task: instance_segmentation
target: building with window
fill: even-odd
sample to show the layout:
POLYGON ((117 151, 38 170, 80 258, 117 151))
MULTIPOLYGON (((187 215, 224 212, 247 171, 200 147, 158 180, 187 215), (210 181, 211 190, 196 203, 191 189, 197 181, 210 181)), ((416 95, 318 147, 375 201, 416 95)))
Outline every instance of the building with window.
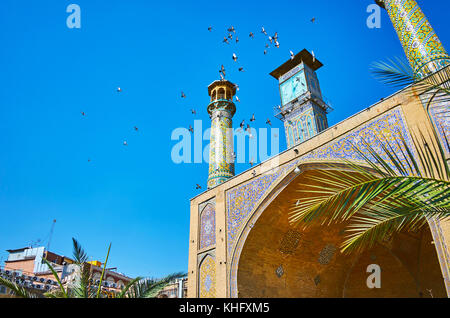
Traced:
MULTIPOLYGON (((26 247, 24 248, 7 250, 9 253, 8 258, 0 269, 0 275, 38 294, 42 294, 56 288, 59 288, 54 276, 47 265, 43 261, 44 258, 51 263, 63 285, 69 287, 79 279, 79 268, 71 258, 48 251, 43 247, 26 247)), ((105 272, 102 284, 102 290, 106 296, 118 292, 133 279, 117 271, 116 268, 107 268, 105 272)), ((98 261, 92 261, 84 264, 83 266, 88 266, 90 272, 91 282, 94 286, 100 282, 102 270, 102 263, 98 261)), ((8 292, 4 287, 0 291, 0 296, 8 296, 8 292)))

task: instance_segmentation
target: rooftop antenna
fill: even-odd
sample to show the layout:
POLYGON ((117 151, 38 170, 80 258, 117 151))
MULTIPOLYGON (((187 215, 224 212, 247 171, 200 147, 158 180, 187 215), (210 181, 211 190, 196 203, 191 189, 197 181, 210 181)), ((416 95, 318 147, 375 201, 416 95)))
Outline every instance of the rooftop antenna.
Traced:
POLYGON ((50 230, 48 242, 47 247, 47 251, 49 251, 51 241, 53 232, 54 231, 54 227, 56 222, 56 219, 54 219, 52 223, 51 230, 50 230))

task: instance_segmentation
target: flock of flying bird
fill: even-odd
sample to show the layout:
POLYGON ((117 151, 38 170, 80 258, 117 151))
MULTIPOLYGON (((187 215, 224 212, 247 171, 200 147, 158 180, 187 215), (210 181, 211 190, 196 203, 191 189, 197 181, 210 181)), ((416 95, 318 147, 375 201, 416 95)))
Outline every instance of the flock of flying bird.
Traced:
MULTIPOLYGON (((280 44, 278 40, 278 31, 273 36, 269 36, 267 32, 263 26, 261 32, 268 40, 265 45, 264 54, 265 56, 268 52, 267 50, 272 43, 276 48, 280 48, 280 44)), ((228 35, 224 37, 222 42, 226 44, 230 44, 230 41, 233 41, 233 37, 236 43, 239 43, 239 38, 236 34, 236 30, 233 25, 227 29, 228 35)), ((240 124, 240 130, 248 132, 250 138, 254 138, 251 133, 251 128, 250 124, 245 125, 245 118, 240 124)), ((221 66, 219 73, 221 80, 225 80, 226 75, 226 71, 224 65, 221 66)), ((239 59, 235 52, 232 55, 232 59, 235 63, 239 59)), ((254 113, 249 121, 253 123, 256 119, 254 113)), ((290 53, 290 60, 294 59, 295 55, 291 50, 290 53)), ((248 36, 252 39, 256 36, 251 31, 248 36)), ((266 124, 271 126, 272 124, 269 118, 266 120, 266 124)), ((189 130, 192 134, 194 131, 192 125, 189 125, 189 130)), ((240 72, 244 72, 244 68, 239 66, 238 71, 240 72)), ((196 116, 196 110, 191 108, 191 113, 196 116)), ((185 92, 181 92, 181 98, 186 98, 185 92)), ((207 31, 212 32, 213 31, 213 27, 209 26, 207 31)), ((315 24, 316 19, 314 16, 310 21, 315 24)), ((201 189, 200 185, 196 183, 196 190, 201 189)), ((252 158, 249 163, 252 167, 254 163, 252 158)), ((313 61, 314 63, 315 59, 314 51, 312 51, 313 61)), ((240 102, 239 96, 235 96, 236 101, 240 102)), ((256 172, 253 170, 253 174, 255 177, 256 172)), ((239 88, 236 84, 236 88, 239 92, 239 88)), ((278 109, 281 109, 281 106, 277 106, 278 109)))
MULTIPOLYGON (((269 42, 265 44, 264 55, 268 54, 267 53, 267 49, 271 46, 268 43, 273 44, 277 48, 281 47, 278 41, 278 31, 273 36, 269 36, 267 32, 263 26, 260 32, 265 36, 266 36, 269 42)), ((236 30, 233 25, 227 29, 228 35, 224 37, 222 42, 228 44, 234 39, 236 43, 239 43, 239 39, 236 34, 236 30)), ((240 124, 240 130, 249 132, 249 138, 254 138, 251 134, 251 128, 250 124, 245 125, 245 118, 240 124)), ((219 73, 221 80, 225 80, 226 75, 226 71, 224 65, 221 66, 219 73)), ((237 62, 238 58, 237 54, 233 52, 232 58, 234 62, 237 62)), ((255 115, 254 113, 249 121, 252 122, 256 121, 255 115)), ((248 36, 252 39, 256 36, 251 31, 248 36)), ((197 114, 196 109, 191 109, 192 116, 197 114)), ((120 94, 123 90, 119 87, 117 87, 116 92, 120 94)), ((238 67, 238 72, 244 72, 244 67, 238 67)), ((269 118, 266 120, 266 124, 271 126, 272 124, 269 118)), ((192 134, 194 131, 192 125, 189 125, 189 130, 192 134)), ((290 53, 290 58, 294 59, 295 55, 291 50, 290 53)), ((181 98, 185 99, 186 95, 182 90, 181 94, 181 98)), ((123 146, 128 146, 127 140, 123 140, 123 146)), ((209 26, 207 31, 212 32, 213 28, 212 26, 209 26)), ((139 131, 138 127, 134 125, 133 129, 137 132, 139 131)), ((252 167, 254 163, 252 158, 249 163, 252 167)), ((316 18, 313 17, 310 22, 315 23, 316 18)), ((196 189, 201 189, 200 185, 196 183, 196 189)), ((82 116, 86 116, 86 114, 83 110, 81 113, 82 116)), ((238 96, 235 96, 236 101, 240 102, 238 96)), ((313 60, 315 60, 314 52, 312 52, 313 60)), ((236 89, 239 90, 239 88, 236 84, 236 89)), ((88 159, 88 162, 91 162, 91 159, 88 159)), ((280 105, 276 107, 281 108, 280 105)), ((255 175, 255 172, 252 173, 255 175)))

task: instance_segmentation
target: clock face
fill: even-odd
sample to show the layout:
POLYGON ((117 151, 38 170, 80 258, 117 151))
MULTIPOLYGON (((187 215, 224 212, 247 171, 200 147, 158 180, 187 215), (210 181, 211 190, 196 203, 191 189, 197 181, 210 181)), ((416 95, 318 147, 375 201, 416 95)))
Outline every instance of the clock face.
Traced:
POLYGON ((282 102, 283 106, 299 96, 305 93, 307 90, 305 75, 303 70, 302 70, 280 85, 280 90, 282 102))

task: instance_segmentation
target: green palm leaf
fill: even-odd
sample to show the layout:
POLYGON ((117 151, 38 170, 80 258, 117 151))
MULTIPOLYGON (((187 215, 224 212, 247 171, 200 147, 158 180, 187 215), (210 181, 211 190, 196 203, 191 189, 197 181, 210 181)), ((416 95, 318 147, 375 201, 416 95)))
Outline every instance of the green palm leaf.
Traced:
POLYGON ((121 291, 121 292, 116 295, 116 298, 125 298, 125 297, 130 289, 131 288, 135 285, 139 283, 142 279, 142 277, 136 277, 128 283, 126 285, 121 291))
POLYGON ((23 298, 35 298, 38 296, 34 294, 33 294, 23 287, 11 281, 0 276, 0 285, 2 285, 6 287, 12 291, 15 296, 23 298))
POLYGON ((142 279, 135 284, 133 284, 132 288, 129 294, 129 297, 134 298, 153 298, 157 296, 165 287, 175 279, 185 277, 186 273, 181 272, 177 272, 169 275, 161 279, 142 279))
MULTIPOLYGON (((347 222, 347 236, 341 247, 343 252, 360 251, 371 246, 396 232, 404 230, 414 231, 421 228, 430 217, 444 219, 450 216, 450 173, 441 148, 428 141, 421 132, 419 137, 414 137, 413 142, 417 151, 418 161, 403 137, 392 146, 384 139, 378 140, 382 152, 378 153, 371 145, 362 142, 369 156, 357 147, 353 146, 354 150, 365 160, 366 167, 347 161, 337 164, 330 164, 307 178, 298 192, 305 198, 297 200, 297 205, 291 208, 289 219, 292 224, 306 227, 315 222, 326 224, 347 222)), ((432 140, 430 135, 428 140, 432 140)))
POLYGON ((399 58, 395 58, 395 60, 390 59, 386 62, 382 61, 372 63, 371 70, 372 72, 378 80, 386 84, 396 86, 406 86, 414 83, 414 75, 412 70, 409 65, 399 58))
POLYGON ((98 298, 100 297, 101 287, 103 280, 106 269, 106 267, 109 257, 109 255, 111 247, 111 243, 110 242, 108 249, 106 258, 104 263, 103 266, 102 272, 98 288, 96 296, 98 298))
POLYGON ((61 294, 64 298, 68 298, 68 295, 62 283, 61 282, 59 277, 57 273, 50 262, 47 259, 43 258, 42 260, 48 267, 52 273, 54 277, 57 282, 61 292, 61 294))

